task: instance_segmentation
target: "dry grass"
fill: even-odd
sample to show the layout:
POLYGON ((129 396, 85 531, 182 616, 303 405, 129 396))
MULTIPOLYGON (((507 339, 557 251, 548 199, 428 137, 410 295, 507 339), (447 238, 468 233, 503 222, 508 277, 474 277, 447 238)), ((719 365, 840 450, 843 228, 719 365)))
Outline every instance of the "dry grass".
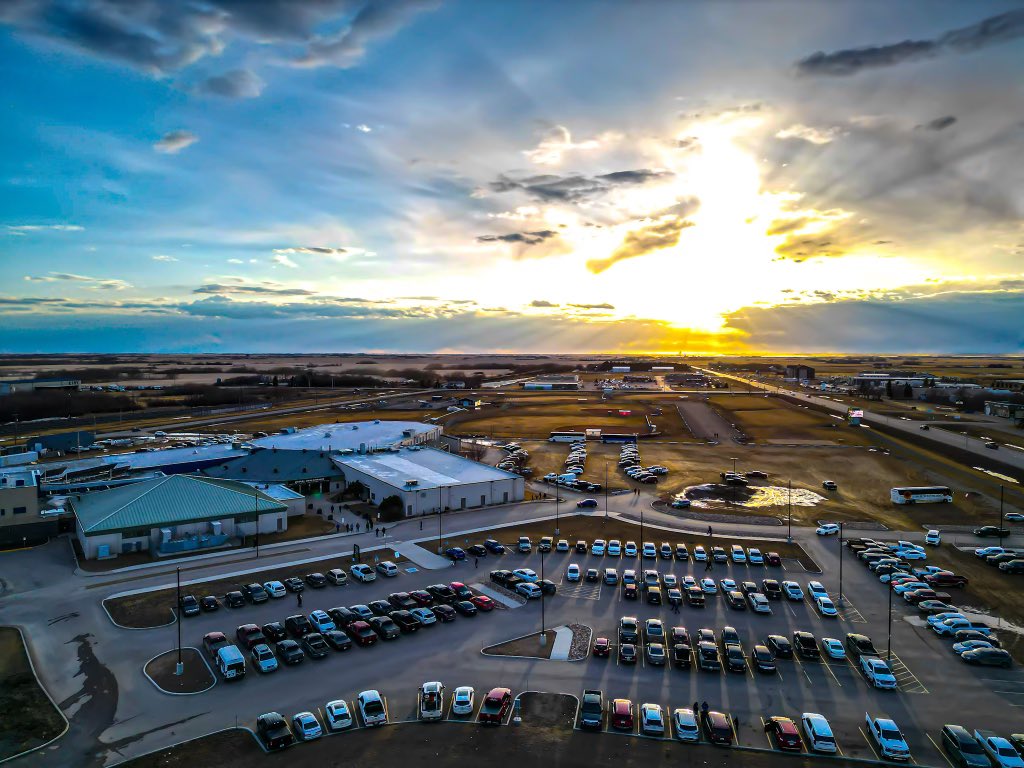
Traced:
POLYGON ((847 427, 842 421, 812 409, 799 407, 779 398, 756 395, 714 395, 709 398, 709 403, 730 422, 735 424, 756 442, 772 442, 809 441, 850 445, 867 445, 867 439, 861 431, 847 427))
MULTIPOLYGON (((0 761, 47 742, 62 732, 66 724, 37 682, 29 664, 26 650, 20 634, 16 629, 9 627, 0 627, 0 710, 4 714, 0 721, 0 761)), ((32 758, 26 758, 30 764, 32 758)))
POLYGON ((175 675, 178 656, 176 649, 169 651, 153 659, 145 665, 145 671, 162 690, 173 693, 198 693, 210 688, 215 682, 213 675, 198 651, 192 648, 183 648, 181 657, 184 667, 182 676, 175 675))
POLYGON ((490 655, 507 656, 523 656, 536 658, 549 659, 556 634, 553 630, 547 630, 544 634, 547 639, 546 645, 540 646, 540 632, 484 648, 483 652, 490 655))

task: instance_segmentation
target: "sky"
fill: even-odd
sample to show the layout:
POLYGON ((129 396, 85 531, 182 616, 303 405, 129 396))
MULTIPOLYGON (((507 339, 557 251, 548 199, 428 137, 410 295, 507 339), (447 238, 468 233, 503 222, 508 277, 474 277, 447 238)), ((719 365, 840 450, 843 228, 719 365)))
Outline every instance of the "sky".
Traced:
POLYGON ((1024 336, 1024 3, 971 1, 741 2, 437 0, 8 0, 0 5, 0 62, 5 120, 0 121, 0 352, 553 352, 670 353, 890 352, 1021 353, 1024 336))

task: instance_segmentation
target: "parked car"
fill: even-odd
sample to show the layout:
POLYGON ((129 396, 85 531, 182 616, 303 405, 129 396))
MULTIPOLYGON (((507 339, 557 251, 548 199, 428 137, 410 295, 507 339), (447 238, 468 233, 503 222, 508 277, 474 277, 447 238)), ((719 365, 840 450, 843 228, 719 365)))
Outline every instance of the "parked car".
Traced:
POLYGON ((702 713, 701 719, 706 738, 712 743, 728 746, 732 746, 734 733, 731 721, 729 717, 723 713, 716 711, 710 710, 702 713))
POLYGON ((910 750, 902 733, 893 720, 886 718, 875 718, 866 712, 865 717, 866 727, 872 739, 878 747, 882 758, 902 762, 910 760, 910 750))
POLYGON ((352 727, 353 723, 353 717, 346 701, 342 699, 327 702, 324 708, 324 717, 328 728, 333 731, 339 731, 352 727))
POLYGON ((824 753, 835 754, 838 749, 834 735, 826 718, 820 714, 806 712, 801 715, 801 723, 804 735, 811 750, 824 753))
POLYGON ((367 690, 358 694, 356 701, 356 707, 365 726, 378 726, 388 724, 388 714, 384 700, 377 690, 367 690))
POLYGON ((765 731, 780 750, 802 752, 803 746, 799 731, 794 721, 787 717, 771 716, 765 722, 765 731))
POLYGON ((258 715, 257 722, 257 732, 266 749, 274 751, 286 748, 294 742, 294 736, 286 720, 277 711, 258 715))

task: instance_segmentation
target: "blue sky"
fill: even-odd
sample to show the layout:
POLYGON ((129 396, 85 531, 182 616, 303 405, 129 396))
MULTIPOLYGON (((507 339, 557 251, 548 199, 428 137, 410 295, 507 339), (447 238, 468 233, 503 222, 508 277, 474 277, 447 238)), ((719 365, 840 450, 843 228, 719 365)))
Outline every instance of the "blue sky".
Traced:
POLYGON ((0 351, 895 351, 1020 352, 1022 344, 1024 149, 1024 5, 1004 2, 558 2, 208 0, 202 3, 110 0, 14 0, 0 7, 0 59, 4 66, 6 118, 0 129, 0 351))

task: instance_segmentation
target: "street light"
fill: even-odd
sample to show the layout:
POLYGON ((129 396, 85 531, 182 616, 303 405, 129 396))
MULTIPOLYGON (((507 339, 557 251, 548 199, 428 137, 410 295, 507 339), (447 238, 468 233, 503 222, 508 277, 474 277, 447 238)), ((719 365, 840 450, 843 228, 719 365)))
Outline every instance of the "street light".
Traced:
POLYGON ((999 534, 999 538, 998 543, 1001 548, 1003 541, 1004 510, 1004 486, 1000 484, 1000 491, 999 524, 998 528, 999 534))
MULTIPOLYGON (((546 646, 547 642, 545 627, 545 621, 546 617, 545 612, 545 601, 542 586, 541 588, 540 602, 541 604, 541 622, 540 643, 541 647, 546 646)), ((545 558, 545 552, 542 548, 541 553, 541 581, 545 580, 545 572, 544 568, 545 558)))
POLYGON ((841 607, 843 604, 842 581, 843 571, 843 548, 844 524, 841 520, 839 524, 839 556, 840 560, 839 565, 839 603, 841 607))
POLYGON ((442 486, 438 486, 438 544, 437 548, 438 554, 442 554, 442 486))
POLYGON ((184 667, 182 659, 181 630, 181 604, 180 581, 180 567, 176 567, 176 588, 177 608, 176 612, 177 636, 177 662, 175 672, 176 676, 182 676, 184 672, 184 667))
POLYGON ((790 544, 792 541, 792 482, 790 478, 788 482, 788 492, 787 496, 788 504, 788 532, 787 539, 790 544))
POLYGON ((891 661, 891 648, 892 626, 892 604, 893 584, 891 574, 888 584, 888 628, 887 651, 887 663, 891 661))
POLYGON ((733 472, 735 473, 736 471, 736 467, 737 457, 731 457, 731 459, 733 463, 733 472))
POLYGON ((560 531, 559 524, 559 512, 560 498, 559 487, 556 482, 555 490, 556 504, 555 535, 559 535, 560 531))

